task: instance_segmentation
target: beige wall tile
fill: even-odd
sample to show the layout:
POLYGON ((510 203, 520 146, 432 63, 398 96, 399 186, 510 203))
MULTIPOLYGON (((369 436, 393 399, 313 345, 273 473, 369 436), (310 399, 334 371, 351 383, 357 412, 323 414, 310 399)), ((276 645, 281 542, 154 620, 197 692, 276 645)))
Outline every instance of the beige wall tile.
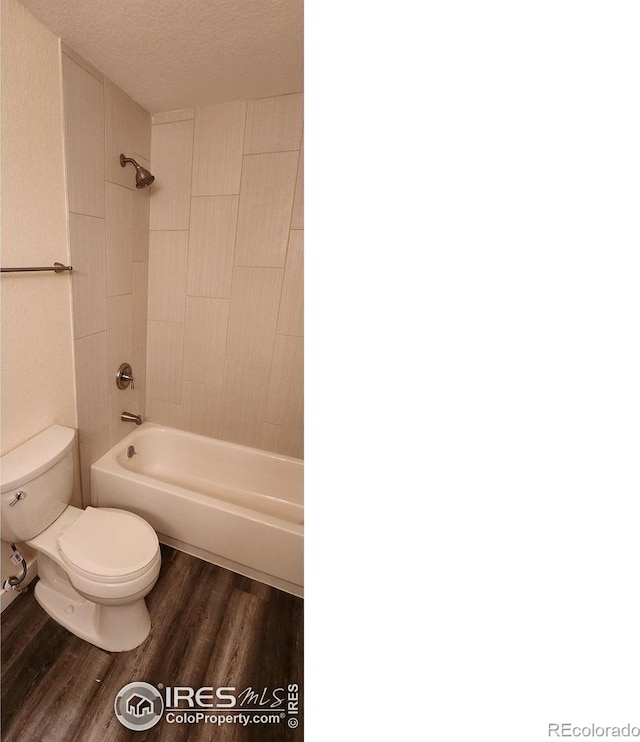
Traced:
POLYGON ((303 258, 303 230, 295 230, 290 233, 278 319, 277 330, 279 334, 303 336, 303 310, 304 273, 303 258))
POLYGON ((64 49, 67 59, 63 56, 65 95, 66 150, 70 215, 69 222, 74 291, 74 326, 84 335, 75 342, 78 427, 81 444, 81 475, 86 492, 85 505, 90 494, 90 464, 132 428, 118 420, 122 409, 136 410, 145 408, 146 337, 149 207, 149 191, 135 189, 135 171, 133 167, 120 168, 120 151, 149 168, 151 137, 151 119, 149 114, 112 83, 73 53, 64 49), (132 362, 137 389, 116 390, 115 371, 122 361, 132 362), (86 251, 97 243, 101 245, 101 255, 86 251))
POLYGON ((150 230, 184 230, 189 229, 190 197, 193 139, 193 121, 187 120, 152 126, 151 162, 155 180, 152 186, 153 192, 150 199, 150 230))
POLYGON ((223 390, 219 434, 221 439, 258 447, 261 442, 269 379, 269 366, 228 361, 225 367, 225 378, 223 390))
MULTIPOLYGON (((149 249, 149 223, 151 187, 142 189, 133 188, 133 261, 147 261, 149 249)), ((138 163, 150 170, 149 161, 141 157, 138 161, 138 163)))
POLYGON ((151 231, 150 236, 149 261, 149 319, 154 321, 173 322, 184 322, 187 271, 188 231, 151 231))
POLYGON ((303 458, 304 454, 303 445, 303 432, 301 429, 268 423, 264 423, 262 440, 260 448, 296 458, 303 458))
POLYGON ((124 390, 115 389, 108 396, 108 416, 109 446, 111 447, 115 445, 134 429, 135 423, 129 422, 125 422, 120 419, 121 413, 125 411, 135 414, 139 414, 138 410, 134 409, 133 402, 133 393, 130 386, 124 390))
POLYGON ((164 322, 148 321, 147 371, 147 400, 162 400, 180 405, 182 396, 182 376, 184 333, 184 325, 164 322))
POLYGON ((146 415, 146 347, 145 350, 134 350, 131 357, 131 364, 134 377, 134 387, 132 390, 132 411, 143 416, 143 420, 146 415))
POLYGON ((243 101, 227 103, 196 109, 194 136, 194 159, 192 185, 192 195, 211 195, 238 194, 240 189, 244 133, 247 103, 243 101))
POLYGON ((239 209, 237 237, 235 255, 235 264, 245 266, 261 266, 284 267, 287 244, 291 220, 292 207, 299 152, 290 152, 250 155, 244 157, 239 209))
POLYGON ((109 435, 108 426, 104 426, 89 436, 80 443, 80 461, 83 505, 86 507, 91 504, 91 465, 104 455, 109 450, 109 435))
POLYGON ((212 437, 218 437, 222 402, 222 387, 184 382, 183 387, 181 422, 180 428, 195 433, 212 437))
POLYGON ((283 276, 283 270, 271 268, 241 268, 235 267, 230 308, 227 354, 229 360, 244 361, 267 365, 271 363, 283 276))
POLYGON ((80 442, 107 424, 107 394, 105 388, 105 380, 107 372, 106 332, 101 332, 75 340, 76 390, 78 421, 78 435, 80 442))
POLYGON ((189 239, 187 294, 195 296, 230 298, 231 288, 238 208, 238 196, 192 197, 189 239))
POLYGON ((78 54, 73 49, 63 42, 61 44, 62 53, 69 57, 94 77, 102 84, 104 81, 104 75, 98 70, 91 65, 78 54))
POLYGON ((173 111, 152 114, 152 125, 158 124, 169 123, 185 120, 190 120, 194 118, 194 108, 188 109, 181 109, 173 111))
MULTIPOLYGON (((302 453, 303 241, 302 186, 302 96, 298 94, 257 101, 232 103, 153 115, 151 172, 158 178, 148 193, 150 227, 146 377, 146 417, 150 420, 204 434, 301 457, 302 453), (188 233, 185 284, 183 289, 184 246, 170 247, 188 233), (189 132, 194 146, 189 151, 189 132), (185 198, 190 202, 185 216, 185 198)), ((143 269, 134 269, 134 345, 140 345, 143 324, 137 320, 143 300, 143 269)), ((144 263, 145 253, 134 245, 134 258, 144 263)), ((144 348, 135 351, 144 360, 144 348)), ((139 218, 134 204, 134 222, 139 218)))
POLYGON ((105 79, 105 134, 106 138, 105 153, 105 176, 107 180, 131 189, 135 188, 135 167, 129 163, 123 168, 120 163, 120 153, 137 160, 136 155, 144 155, 142 148, 146 146, 147 152, 145 157, 149 158, 149 148, 145 135, 150 136, 150 116, 134 101, 125 93, 108 79, 105 79))
POLYGON ((105 253, 105 219, 70 213, 69 218, 69 230, 71 262, 74 268, 72 275, 74 336, 78 338, 101 331, 106 330, 106 276, 105 253))
MULTIPOLYGON (((134 158, 142 165, 141 159, 145 160, 149 163, 151 156, 151 143, 152 123, 151 116, 145 109, 138 105, 136 109, 136 126, 134 132, 135 139, 134 142, 134 158)), ((144 167, 148 167, 148 164, 144 167)))
POLYGON ((303 425, 303 339, 299 337, 276 335, 271 371, 265 421, 266 422, 302 429, 303 425))
POLYGON ((144 262, 133 262, 133 296, 132 339, 132 347, 133 351, 142 350, 146 349, 146 345, 148 310, 148 263, 144 262))
POLYGON ((304 229, 304 147, 300 152, 294 196, 291 223, 291 230, 297 230, 304 229))
POLYGON ((111 394, 116 388, 116 374, 121 364, 125 362, 131 364, 131 358, 133 350, 132 338, 133 334, 133 316, 132 312, 133 298, 131 294, 107 298, 107 360, 106 393, 111 394))
POLYGON ((161 400, 151 398, 147 400, 147 418, 149 421, 175 428, 180 429, 181 425, 182 405, 179 403, 173 403, 161 400))
POLYGON ((249 101, 247 108, 247 116, 246 133, 244 149, 245 154, 284 151, 300 149, 301 144, 303 120, 303 94, 292 94, 249 101))
POLYGON ((222 387, 223 380, 230 301, 226 299, 187 297, 186 306, 183 371, 183 381, 222 387))
POLYGON ((62 57, 65 116, 65 141, 69 210, 76 213, 100 217, 105 217, 104 150, 105 145, 104 124, 103 85, 93 76, 64 53, 62 57))
POLYGON ((112 183, 106 182, 106 260, 107 296, 114 296, 132 292, 133 229, 133 192, 129 189, 112 183))

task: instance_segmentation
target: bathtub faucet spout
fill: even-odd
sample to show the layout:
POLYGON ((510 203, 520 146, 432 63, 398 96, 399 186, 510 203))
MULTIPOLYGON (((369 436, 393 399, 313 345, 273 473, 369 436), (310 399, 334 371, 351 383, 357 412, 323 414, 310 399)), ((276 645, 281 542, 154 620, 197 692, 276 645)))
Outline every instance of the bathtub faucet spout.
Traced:
POLYGON ((122 421, 129 422, 135 422, 137 426, 143 423, 141 415, 136 415, 132 413, 128 412, 122 412, 120 418, 122 421))

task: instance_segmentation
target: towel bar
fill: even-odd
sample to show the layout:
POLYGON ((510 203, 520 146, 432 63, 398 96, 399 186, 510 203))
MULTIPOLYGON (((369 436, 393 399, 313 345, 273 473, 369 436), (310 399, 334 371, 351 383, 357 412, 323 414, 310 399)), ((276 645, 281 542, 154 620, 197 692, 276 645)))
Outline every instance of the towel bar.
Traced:
POLYGON ((0 272, 4 273, 11 272, 24 272, 47 271, 52 271, 58 273, 65 271, 71 272, 73 270, 72 266, 66 266, 56 261, 53 266, 45 267, 28 267, 6 268, 1 268, 0 272))

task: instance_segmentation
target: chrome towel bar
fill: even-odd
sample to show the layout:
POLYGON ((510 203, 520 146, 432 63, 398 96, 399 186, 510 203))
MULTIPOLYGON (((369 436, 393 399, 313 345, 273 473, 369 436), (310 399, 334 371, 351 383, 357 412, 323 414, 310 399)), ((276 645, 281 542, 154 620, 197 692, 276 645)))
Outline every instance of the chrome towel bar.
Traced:
POLYGON ((0 272, 4 273, 11 272, 25 272, 48 271, 52 271, 56 273, 67 271, 71 272, 73 270, 72 266, 66 266, 56 261, 53 266, 41 267, 27 267, 5 268, 1 268, 0 272))

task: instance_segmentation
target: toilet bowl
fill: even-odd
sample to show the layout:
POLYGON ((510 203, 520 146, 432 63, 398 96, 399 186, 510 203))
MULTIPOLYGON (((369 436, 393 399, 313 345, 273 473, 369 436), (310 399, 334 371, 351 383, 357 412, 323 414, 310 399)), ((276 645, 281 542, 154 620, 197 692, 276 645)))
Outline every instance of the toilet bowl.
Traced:
POLYGON ((119 509, 89 507, 85 510, 69 505, 72 486, 72 455, 73 429, 53 426, 2 457, 0 462, 2 527, 2 540, 25 542, 36 550, 39 580, 35 589, 35 598, 52 618, 78 636, 108 651, 126 651, 139 646, 149 634, 151 621, 144 599, 158 580, 161 558, 157 534, 147 522, 135 514, 119 509))
POLYGON ((144 598, 156 584, 161 564, 160 549, 155 531, 140 516, 120 510, 88 508, 84 510, 68 506, 55 522, 41 534, 25 542, 37 551, 39 581, 35 588, 35 598, 52 618, 78 636, 108 651, 126 651, 140 645, 148 636, 151 624, 144 598))

